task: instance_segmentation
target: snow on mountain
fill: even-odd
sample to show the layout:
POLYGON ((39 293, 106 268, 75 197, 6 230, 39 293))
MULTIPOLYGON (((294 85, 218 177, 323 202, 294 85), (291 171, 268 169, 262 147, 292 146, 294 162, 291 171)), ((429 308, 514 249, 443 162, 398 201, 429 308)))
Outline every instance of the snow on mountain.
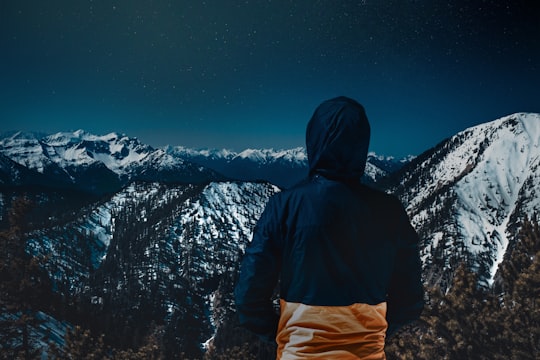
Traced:
POLYGON ((270 149, 246 149, 238 153, 234 151, 226 149, 199 149, 187 148, 182 146, 170 147, 165 148, 170 152, 183 157, 192 158, 211 159, 215 160, 219 159, 223 160, 232 161, 236 159, 245 159, 262 164, 274 163, 280 161, 286 161, 304 167, 307 161, 307 156, 304 149, 301 147, 290 149, 282 149, 278 150, 270 149))
MULTIPOLYGON (((31 176, 23 176, 17 183, 10 175, 14 168, 0 162, 0 178, 13 179, 2 182, 7 185, 39 185, 77 188, 97 193, 111 193, 134 180, 177 182, 208 182, 227 178, 245 181, 268 181, 284 188, 290 187, 307 177, 308 165, 305 149, 301 147, 277 150, 269 149, 247 149, 238 153, 230 150, 194 149, 167 146, 163 149, 155 149, 125 135, 114 133, 99 136, 78 130, 74 132, 63 132, 47 135, 19 132, 5 135, 0 141, 0 154, 29 170, 36 172, 31 176)), ((406 162, 369 153, 364 182, 372 184, 402 166, 406 162)))
POLYGON ((10 137, 0 140, 0 149, 4 154, 25 167, 43 173, 48 166, 52 163, 67 171, 71 167, 88 165, 98 163, 105 165, 110 170, 119 175, 124 175, 124 169, 131 164, 140 162, 156 150, 142 144, 136 139, 114 133, 101 136, 90 134, 82 130, 73 132, 62 132, 40 138, 26 136, 22 133, 17 133, 10 137))
POLYGON ((280 190, 271 184, 223 182, 224 183, 212 183, 204 188, 199 195, 186 200, 178 216, 169 229, 168 241, 179 245, 179 250, 175 263, 183 265, 179 275, 201 285, 206 282, 217 279, 225 274, 234 274, 239 264, 240 257, 251 238, 252 231, 269 197, 280 190))
POLYGON ((41 137, 26 133, 16 133, 0 140, 0 153, 22 166, 44 176, 43 183, 49 185, 74 186, 97 192, 118 190, 122 185, 134 180, 192 182, 205 182, 222 179, 221 175, 178 157, 173 156, 162 149, 156 149, 141 143, 137 139, 114 133, 98 136, 79 130, 74 132, 62 132, 55 134, 41 137), (108 178, 100 182, 97 177, 108 178))
POLYGON ((67 294, 81 294, 101 312, 104 308, 119 312, 128 311, 131 316, 140 307, 143 312, 143 302, 152 299, 153 308, 144 308, 144 313, 152 312, 163 313, 169 321, 187 309, 186 298, 198 298, 201 312, 197 327, 190 330, 200 333, 201 342, 210 338, 226 312, 232 309, 232 289, 223 290, 224 283, 232 284, 244 249, 250 240, 252 231, 269 197, 280 190, 276 186, 266 183, 230 182, 216 182, 206 185, 135 182, 108 199, 77 209, 77 214, 72 220, 33 230, 28 237, 28 252, 35 256, 47 258, 46 267, 58 291, 67 294), (130 309, 119 309, 115 304, 124 302, 134 290, 143 295, 133 300, 130 309), (221 306, 216 306, 215 297, 221 298, 221 306))
MULTIPOLYGON (((64 321, 59 321, 52 317, 40 311, 35 314, 37 324, 30 322, 27 329, 28 333, 28 345, 33 349, 41 349, 33 358, 47 359, 50 358, 49 352, 51 344, 54 344, 60 347, 63 347, 65 343, 65 338, 67 331, 71 329, 71 325, 64 321)), ((11 321, 16 321, 21 318, 21 314, 0 313, 0 322, 11 321)), ((16 339, 9 345, 14 346, 23 346, 23 339, 22 337, 16 339)), ((7 346, 4 342, 1 346, 7 346)))
POLYGON ((44 150, 40 144, 38 138, 34 135, 30 133, 26 133, 18 132, 7 138, 0 140, 0 146, 2 154, 19 164, 29 169, 35 170, 43 174, 44 169, 52 165, 52 161, 44 154, 44 150))
MULTIPOLYGON (((167 147, 168 152, 215 170, 232 179, 248 181, 265 180, 284 188, 289 188, 304 179, 308 174, 308 161, 305 149, 301 147, 286 150, 262 149, 247 149, 238 153, 230 150, 198 150, 181 147, 167 147)), ((397 170, 411 159, 395 159, 391 157, 378 156, 374 153, 369 153, 363 180, 371 184, 397 170)))
POLYGON ((294 149, 284 150, 279 150, 275 151, 272 149, 247 149, 237 154, 235 157, 236 158, 249 160, 260 163, 261 165, 278 162, 280 161, 287 162, 291 164, 303 167, 307 162, 307 156, 303 148, 299 147, 294 149))
POLYGON ((57 283, 57 287, 64 291, 80 291, 83 287, 88 285, 90 274, 99 268, 106 257, 111 243, 122 232, 118 228, 120 215, 132 210, 132 224, 141 222, 146 223, 150 214, 153 210, 148 207, 155 205, 155 209, 166 208, 171 202, 184 197, 186 192, 195 186, 189 185, 170 187, 156 183, 149 184, 141 183, 132 183, 106 201, 91 204, 76 210, 78 214, 73 220, 66 222, 54 222, 50 226, 33 231, 28 238, 28 251, 35 256, 49 256, 50 260, 47 264, 48 271, 57 283))
POLYGON ((405 203, 413 225, 420 234, 422 241, 422 257, 428 282, 446 284, 450 281, 452 269, 461 261, 466 261, 477 270, 485 283, 491 283, 509 243, 522 219, 540 211, 540 197, 537 188, 540 183, 540 114, 519 113, 464 130, 420 156, 402 170, 393 190, 405 203))
POLYGON ((301 147, 290 149, 282 149, 278 150, 270 149, 246 149, 240 152, 236 152, 228 149, 194 149, 181 146, 172 147, 168 146, 165 151, 183 158, 201 161, 221 161, 228 164, 243 160, 251 162, 260 166, 279 163, 286 164, 291 167, 307 167, 307 156, 304 149, 301 147))

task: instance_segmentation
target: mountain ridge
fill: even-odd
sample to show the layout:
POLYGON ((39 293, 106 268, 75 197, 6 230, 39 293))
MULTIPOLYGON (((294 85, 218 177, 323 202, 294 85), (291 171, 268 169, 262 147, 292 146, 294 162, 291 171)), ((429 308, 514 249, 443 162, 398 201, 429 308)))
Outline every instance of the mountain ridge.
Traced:
MULTIPOLYGON (((443 271, 453 268, 452 262, 460 258, 464 259, 481 274, 481 280, 487 284, 491 283, 508 244, 508 234, 514 233, 520 221, 540 210, 540 203, 535 188, 540 181, 540 150, 539 146, 540 128, 540 114, 528 113, 516 113, 496 120, 463 130, 420 156, 398 172, 387 190, 398 195, 406 207, 412 222, 423 240, 423 259, 426 267, 431 268, 434 261, 440 269, 431 281, 436 284, 443 271)), ((443 276, 442 284, 448 284, 452 278, 443 276)))
MULTIPOLYGON (((0 153, 29 170, 35 172, 33 177, 40 178, 39 185, 76 188, 100 194, 116 192, 131 181, 142 180, 152 181, 157 180, 169 182, 199 183, 225 179, 222 175, 180 158, 172 156, 161 149, 155 149, 148 145, 140 143, 137 139, 114 133, 101 136, 90 134, 82 130, 71 132, 62 132, 39 138, 34 135, 20 132, 6 138, 0 139, 0 153), (99 177, 107 180, 99 182, 99 177)), ((4 185, 14 185, 35 184, 34 179, 26 177, 16 181, 4 182, 4 185)))
MULTIPOLYGON (((218 181, 227 179, 249 181, 265 180, 282 187, 289 187, 304 179, 308 174, 307 156, 304 148, 300 147, 289 149, 246 149, 240 152, 223 149, 193 149, 180 146, 168 146, 156 149, 124 134, 114 133, 103 135, 95 135, 82 130, 71 132, 63 132, 47 135, 32 133, 17 132, 0 139, 0 154, 31 171, 35 171, 34 176, 27 175, 20 179, 10 176, 13 166, 0 172, 5 172, 3 185, 50 184, 58 186, 68 186, 98 193, 115 192, 132 181, 140 180, 151 181, 180 182, 186 183, 218 181), (98 177, 107 178, 106 182, 90 181, 98 177)), ((364 180, 373 184, 379 179, 398 169, 411 158, 396 159, 369 153, 364 180)))
MULTIPOLYGON (((288 149, 246 149, 240 152, 224 149, 195 149, 179 146, 175 147, 167 147, 166 151, 186 158, 191 161, 216 170, 230 178, 249 181, 260 179, 266 180, 283 188, 288 188, 301 181, 308 176, 308 160, 305 148, 299 147, 288 149)), ((370 152, 367 161, 363 181, 372 185, 381 179, 396 171, 415 157, 411 155, 401 159, 390 156, 385 156, 370 152)))

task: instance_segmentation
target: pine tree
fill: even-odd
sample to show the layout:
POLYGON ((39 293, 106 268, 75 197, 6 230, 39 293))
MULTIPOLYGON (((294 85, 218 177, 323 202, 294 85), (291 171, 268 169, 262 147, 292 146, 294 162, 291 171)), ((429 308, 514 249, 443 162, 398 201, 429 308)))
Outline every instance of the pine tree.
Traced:
POLYGON ((526 220, 519 235, 518 240, 504 262, 500 272, 501 283, 504 291, 501 297, 504 311, 501 321, 505 325, 504 330, 497 340, 505 345, 507 359, 535 359, 540 358, 540 230, 537 221, 530 221, 526 220))
POLYGON ((41 267, 41 260, 30 256, 26 252, 26 238, 25 233, 27 225, 27 216, 32 206, 31 202, 25 198, 19 198, 14 200, 8 215, 10 228, 0 233, 0 348, 3 356, 7 358, 17 358, 30 359, 38 356, 40 350, 36 348, 33 340, 30 335, 32 329, 38 326, 40 322, 36 315, 38 311, 47 311, 51 307, 52 291, 52 284, 47 274, 41 267))
POLYGON ((430 300, 421 319, 422 329, 419 334, 409 333, 405 335, 399 335, 387 345, 387 350, 390 354, 388 358, 411 359, 480 359, 479 352, 483 347, 483 338, 480 333, 483 329, 482 319, 478 316, 487 304, 485 300, 486 294, 478 285, 478 280, 475 273, 467 269, 466 265, 462 264, 456 270, 453 284, 447 294, 443 294, 440 288, 432 289, 428 292, 430 300))
POLYGON ((498 273, 496 286, 492 289, 478 287, 477 274, 462 264, 456 272, 453 284, 445 295, 438 289, 428 289, 429 301, 419 323, 403 331, 388 341, 386 348, 388 359, 479 359, 492 360, 515 359, 540 359, 540 234, 538 223, 525 220, 513 246, 507 253, 498 273))
POLYGON ((181 308, 176 310, 165 330, 163 338, 163 342, 165 358, 170 359, 182 359, 186 357, 200 359, 203 355, 203 350, 201 345, 205 340, 204 335, 207 324, 203 321, 205 309, 204 299, 194 291, 186 290, 184 297, 184 302, 180 304, 181 308))
MULTIPOLYGON (((513 295, 512 303, 507 306, 512 308, 511 315, 506 320, 514 330, 512 338, 514 343, 511 354, 511 359, 531 359, 540 357, 540 250, 533 257, 533 262, 516 280, 513 295)), ((536 235, 538 240, 539 231, 537 227, 536 235)))
POLYGON ((527 217, 523 223, 517 239, 507 251, 505 255, 504 260, 500 265, 495 278, 495 284, 494 291, 506 294, 512 294, 515 282, 522 272, 532 264, 534 255, 540 250, 540 234, 537 221, 530 221, 527 217))
POLYGON ((157 326, 153 325, 151 333, 147 336, 142 346, 136 350, 130 349, 118 351, 115 350, 113 360, 160 360, 165 359, 163 352, 163 348, 161 340, 163 330, 163 326, 157 326))
POLYGON ((86 330, 79 326, 77 326, 66 333, 65 345, 61 354, 55 359, 60 360, 92 360, 96 359, 104 360, 108 360, 112 359, 111 355, 111 351, 105 344, 104 339, 104 335, 99 336, 98 338, 94 338, 89 330, 86 330))

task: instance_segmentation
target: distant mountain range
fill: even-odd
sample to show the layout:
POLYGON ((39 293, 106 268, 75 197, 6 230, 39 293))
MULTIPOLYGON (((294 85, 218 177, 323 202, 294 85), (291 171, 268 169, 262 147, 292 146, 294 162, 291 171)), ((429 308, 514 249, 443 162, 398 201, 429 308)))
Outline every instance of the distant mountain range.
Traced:
MULTIPOLYGON (((239 153, 226 150, 198 150, 181 147, 167 147, 163 149, 155 149, 148 145, 143 144, 136 139, 115 133, 99 136, 79 130, 74 132, 65 132, 49 135, 19 132, 5 135, 0 141, 0 183, 7 186, 38 185, 50 187, 78 189, 98 194, 114 192, 133 181, 141 180, 174 183, 204 183, 224 180, 267 181, 284 188, 289 187, 307 176, 307 157, 303 148, 275 151, 271 149, 248 149, 239 153)), ((372 183, 394 171, 411 159, 397 159, 370 154, 366 170, 365 181, 372 183)))
MULTIPOLYGON (((259 149, 247 149, 239 153, 226 150, 199 150, 180 147, 168 147, 167 152, 212 169, 231 178, 245 181, 262 180, 268 181, 283 188, 289 188, 306 177, 308 173, 308 161, 305 149, 300 147, 287 150, 259 149)), ((369 152, 363 182, 374 184, 380 179, 399 169, 415 157, 411 156, 401 159, 382 156, 369 152)))
POLYGON ((173 156, 162 149, 156 149, 141 143, 136 139, 114 133, 102 136, 97 136, 80 130, 72 133, 64 132, 46 136, 19 132, 0 140, 0 180, 5 186, 37 185, 64 189, 68 188, 100 194, 105 193, 113 193, 130 182, 138 180, 189 183, 198 183, 224 179, 223 176, 210 169, 204 168, 178 157, 173 156))
MULTIPOLYGON (((48 256, 46 266, 59 292, 82 298, 95 318, 114 319, 110 333, 125 331, 127 321, 131 325, 149 314, 163 322, 178 346, 203 344, 216 335, 233 312, 232 290, 243 250, 250 240, 252 230, 269 197, 307 174, 305 151, 301 148, 286 150, 249 150, 239 153, 223 150, 196 150, 177 147, 154 149, 126 136, 115 134, 97 136, 79 131, 46 136, 18 133, 9 135, 0 140, 0 208, 3 220, 13 198, 21 194, 31 197, 37 205, 28 234, 28 253, 48 256)), ((400 160, 370 155, 366 169, 371 184, 396 195, 401 199, 420 238, 425 284, 448 287, 458 264, 465 262, 479 273, 481 283, 488 287, 495 280, 498 265, 513 242, 522 219, 540 213, 540 114, 518 113, 464 130, 415 158, 400 160)))

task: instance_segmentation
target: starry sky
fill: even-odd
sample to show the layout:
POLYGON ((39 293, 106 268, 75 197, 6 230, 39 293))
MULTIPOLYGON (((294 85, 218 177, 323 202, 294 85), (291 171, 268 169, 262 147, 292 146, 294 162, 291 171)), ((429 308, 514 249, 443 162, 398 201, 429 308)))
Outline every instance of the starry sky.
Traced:
POLYGON ((373 0, 351 1, 327 0, 208 0, 204 1, 114 0, 0 0, 0 131, 22 130, 53 133, 81 129, 99 135, 115 131, 131 136, 156 147, 168 144, 199 148, 226 148, 238 151, 248 148, 290 148, 304 145, 305 127, 315 108, 322 101, 341 94, 352 97, 364 105, 372 126, 371 151, 392 156, 417 155, 460 130, 516 112, 540 112, 540 7, 536 1, 486 0, 439 1, 435 0, 373 0))

